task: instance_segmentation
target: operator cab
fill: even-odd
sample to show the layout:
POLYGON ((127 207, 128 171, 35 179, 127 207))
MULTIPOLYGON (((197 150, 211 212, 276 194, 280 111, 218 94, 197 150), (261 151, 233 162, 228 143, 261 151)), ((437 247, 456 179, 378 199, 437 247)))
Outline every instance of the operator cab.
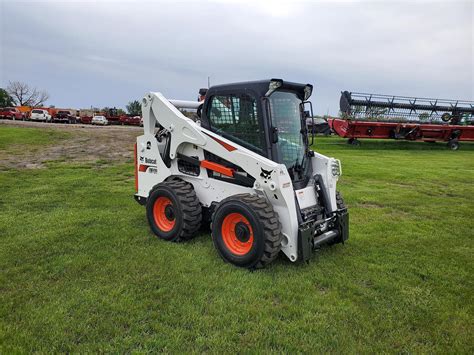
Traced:
POLYGON ((312 111, 311 104, 308 100, 312 92, 312 85, 287 82, 280 79, 256 81, 213 86, 207 92, 201 115, 201 126, 206 128, 254 152, 286 166, 295 186, 299 188, 306 186, 308 180, 311 175, 311 165, 308 158, 312 153, 309 149, 309 143, 305 111, 308 107, 312 111))

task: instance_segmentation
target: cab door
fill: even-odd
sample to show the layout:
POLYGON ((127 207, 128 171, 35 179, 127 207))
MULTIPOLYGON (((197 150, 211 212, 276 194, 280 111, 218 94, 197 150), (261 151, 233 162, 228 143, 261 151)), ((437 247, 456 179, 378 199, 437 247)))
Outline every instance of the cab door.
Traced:
POLYGON ((263 156, 267 156, 267 142, 262 117, 262 112, 260 103, 254 94, 249 91, 224 91, 209 97, 204 108, 201 121, 202 126, 238 144, 263 156))

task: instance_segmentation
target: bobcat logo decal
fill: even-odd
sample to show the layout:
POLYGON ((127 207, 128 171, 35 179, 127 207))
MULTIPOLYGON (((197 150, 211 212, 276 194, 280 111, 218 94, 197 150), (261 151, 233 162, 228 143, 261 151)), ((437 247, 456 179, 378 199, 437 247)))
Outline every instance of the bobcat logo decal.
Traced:
POLYGON ((266 170, 262 168, 261 167, 261 172, 260 176, 264 179, 270 179, 271 177, 271 173, 272 175, 273 170, 266 170))

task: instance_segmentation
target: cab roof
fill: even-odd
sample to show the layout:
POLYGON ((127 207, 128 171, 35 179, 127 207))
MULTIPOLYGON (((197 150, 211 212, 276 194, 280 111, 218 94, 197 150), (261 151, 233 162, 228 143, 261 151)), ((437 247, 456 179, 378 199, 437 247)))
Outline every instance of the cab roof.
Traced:
POLYGON ((206 95, 208 97, 221 94, 228 94, 234 91, 252 91, 256 93, 259 97, 264 97, 268 90, 269 90, 269 86, 272 81, 280 81, 283 83, 282 86, 277 89, 277 91, 292 91, 296 93, 300 99, 304 100, 304 90, 307 85, 313 86, 310 84, 304 84, 291 82, 280 79, 264 79, 266 80, 250 81, 233 83, 217 85, 210 87, 206 95))

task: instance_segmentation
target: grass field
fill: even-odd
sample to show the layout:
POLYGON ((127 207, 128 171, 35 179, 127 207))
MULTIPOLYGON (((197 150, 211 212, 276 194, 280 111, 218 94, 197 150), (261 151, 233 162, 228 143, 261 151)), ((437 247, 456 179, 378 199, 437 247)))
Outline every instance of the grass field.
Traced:
POLYGON ((4 126, 0 128, 0 149, 2 153, 21 153, 21 148, 24 148, 25 152, 30 153, 46 145, 54 144, 59 139, 64 139, 70 137, 71 134, 67 132, 61 132, 54 130, 27 128, 20 129, 17 127, 4 126))
MULTIPOLYGON (((166 243, 153 237, 147 226, 144 209, 133 200, 133 162, 108 164, 102 160, 85 164, 50 162, 43 169, 8 169, 0 172, 0 353, 39 351, 43 352, 150 351, 183 352, 260 352, 265 351, 358 353, 399 352, 474 353, 473 215, 474 205, 474 145, 464 144, 458 152, 446 150, 445 145, 386 141, 364 141, 361 147, 350 147, 337 138, 319 138, 316 148, 319 152, 340 158, 344 168, 339 187, 350 209, 351 233, 349 243, 319 250, 309 264, 293 264, 282 256, 265 270, 250 272, 225 264, 218 256, 207 231, 185 244, 166 243)), ((34 143, 26 139, 22 150, 34 150, 56 138, 62 143, 67 137, 53 131, 36 129, 34 143)), ((10 144, 22 139, 21 128, 0 127, 0 150, 14 154, 10 144)))

